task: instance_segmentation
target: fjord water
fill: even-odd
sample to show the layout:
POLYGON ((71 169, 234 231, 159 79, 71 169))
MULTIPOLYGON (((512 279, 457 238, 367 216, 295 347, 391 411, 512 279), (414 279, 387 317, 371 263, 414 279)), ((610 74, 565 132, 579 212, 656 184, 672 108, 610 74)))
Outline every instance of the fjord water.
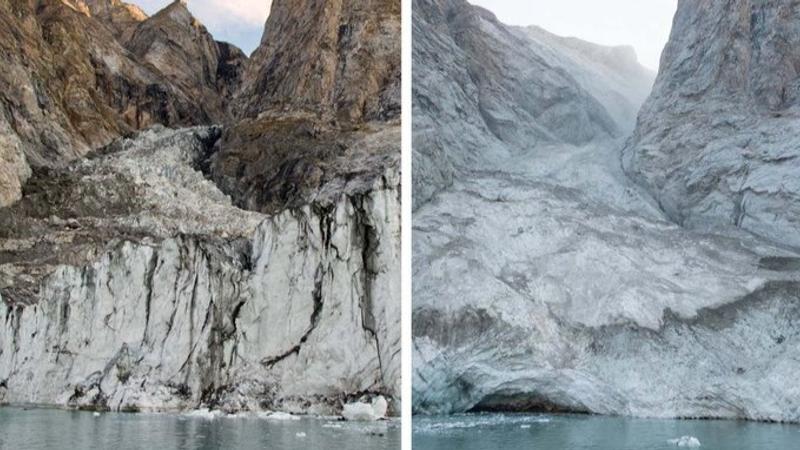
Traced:
POLYGON ((800 426, 737 421, 697 420, 657 420, 581 415, 468 414, 463 414, 445 417, 415 417, 413 425, 414 432, 413 445, 414 450, 446 450, 451 449, 474 450, 529 449, 562 450, 666 450, 679 448, 669 440, 685 436, 695 436, 700 441, 702 450, 752 450, 756 449, 785 450, 800 448, 800 426))
POLYGON ((97 416, 89 412, 42 409, 0 408, 0 450, 83 449, 87 450, 190 449, 341 449, 368 450, 396 449, 400 447, 400 432, 399 421, 366 423, 344 422, 321 419, 277 420, 258 418, 228 417, 206 418, 188 415, 154 414, 128 414, 104 413, 97 416))

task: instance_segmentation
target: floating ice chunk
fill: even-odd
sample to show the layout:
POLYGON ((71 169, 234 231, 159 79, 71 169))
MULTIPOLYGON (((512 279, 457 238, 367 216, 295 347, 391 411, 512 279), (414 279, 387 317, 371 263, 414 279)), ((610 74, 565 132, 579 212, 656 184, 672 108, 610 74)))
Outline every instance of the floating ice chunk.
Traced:
POLYGON ((346 420, 353 421, 373 421, 385 418, 387 412, 388 406, 386 399, 382 396, 375 397, 371 403, 356 402, 347 404, 344 405, 342 415, 346 420))
POLYGON ((531 428, 531 425, 529 424, 524 424, 519 426, 521 427, 519 428, 523 429, 527 429, 531 428))
POLYGON ((701 446, 700 441, 696 437, 690 436, 682 436, 681 438, 668 440, 668 443, 680 447, 685 447, 696 448, 701 446))
POLYGON ((220 411, 216 410, 210 410, 206 408, 196 410, 192 411, 186 414, 187 417, 207 419, 208 420, 212 420, 222 416, 224 414, 220 411))
POLYGON ((95 417, 99 417, 101 415, 100 412, 94 412, 93 415, 95 417))
POLYGON ((300 420, 300 417, 293 415, 289 413, 281 412, 271 412, 267 413, 260 413, 258 417, 271 420, 281 420, 283 421, 300 420))
POLYGON ((296 436, 300 438, 304 438, 306 437, 306 433, 304 432, 300 432, 296 433, 296 436))

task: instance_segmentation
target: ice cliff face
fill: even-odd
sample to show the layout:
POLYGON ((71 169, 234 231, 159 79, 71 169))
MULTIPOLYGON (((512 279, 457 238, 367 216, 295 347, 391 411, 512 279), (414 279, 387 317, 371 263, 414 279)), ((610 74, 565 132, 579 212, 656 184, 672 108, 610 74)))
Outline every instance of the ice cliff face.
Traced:
MULTIPOLYGON (((300 114, 290 108, 261 115, 259 124, 303 139, 269 142, 260 134, 234 133, 247 119, 240 109, 230 108, 225 125, 170 129, 155 125, 63 163, 32 168, 19 200, 0 210, 0 402, 33 403, 106 410, 179 410, 206 406, 230 411, 271 409, 301 413, 338 414, 345 403, 384 395, 396 410, 400 388, 400 281, 399 125, 397 120, 357 121, 346 132, 329 124, 324 137, 307 131, 321 127, 321 118, 304 116, 304 129, 292 119, 300 114), (269 187, 282 194, 283 203, 268 201, 266 186, 245 184, 243 172, 221 174, 218 161, 231 151, 230 141, 246 146, 255 162, 247 176, 270 178, 269 187), (323 167, 325 176, 299 190, 300 175, 283 170, 274 155, 307 154, 323 167), (237 187, 251 186, 252 201, 237 187)), ((220 73, 229 75, 219 101, 230 106, 235 90, 251 88, 237 81, 245 71, 258 72, 248 64, 281 65, 270 60, 243 62, 232 47, 192 38, 184 42, 189 55, 198 44, 224 62, 201 73, 161 72, 165 83, 195 92, 210 92, 220 73)), ((149 49, 132 58, 149 58, 162 30, 183 24, 185 5, 177 3, 140 24, 131 36, 132 48, 149 49)), ((210 58, 177 60, 171 69, 209 62, 210 58)), ((192 19, 185 31, 205 36, 203 28, 192 19)), ((372 55, 377 63, 396 55, 361 53, 364 62, 372 55)), ((303 55, 309 48, 285 46, 283 51, 303 55)), ((343 9, 360 9, 359 2, 346 2, 343 9)), ((323 21, 326 11, 320 6, 314 17, 323 21)))
POLYGON ((672 220, 689 227, 708 229, 720 224, 732 224, 752 232, 796 247, 800 246, 800 183, 797 176, 800 166, 800 29, 800 9, 795 1, 682 1, 675 18, 672 36, 662 56, 662 67, 652 95, 642 109, 637 130, 626 148, 624 161, 627 172, 652 193, 672 220))
MULTIPOLYGON (((414 219, 413 407, 416 413, 448 413, 475 410, 554 410, 655 417, 716 417, 799 421, 800 394, 788 381, 797 370, 798 304, 800 297, 800 255, 783 241, 774 242, 725 222, 704 231, 677 224, 621 164, 624 139, 600 135, 583 141, 535 140, 521 147, 498 142, 488 127, 476 132, 479 116, 466 113, 439 123, 440 111, 455 111, 448 95, 428 96, 425 91, 468 93, 472 78, 436 77, 443 69, 453 74, 465 67, 447 57, 453 50, 436 60, 429 47, 450 41, 449 28, 440 25, 437 32, 415 41, 415 79, 430 80, 415 92, 415 122, 429 124, 415 133, 415 142, 429 143, 438 131, 442 141, 440 165, 461 155, 470 142, 489 142, 474 159, 464 159, 452 182, 416 208, 414 219), (477 141, 461 130, 471 130, 484 141, 477 141)), ((629 79, 628 87, 646 85, 645 72, 625 64, 612 64, 618 72, 603 70, 609 58, 627 58, 622 51, 583 51, 565 43, 556 53, 535 52, 549 63, 550 69, 530 75, 548 79, 552 70, 572 77, 594 101, 563 97, 552 108, 567 111, 597 104, 624 130, 620 104, 593 86, 629 79)), ((417 21, 431 23, 425 12, 442 3, 454 9, 446 17, 472 14, 465 3, 421 1, 417 21)), ((570 42, 537 29, 528 29, 528 38, 570 42)), ((645 122, 641 113, 636 130, 660 125, 645 122)), ((517 89, 533 89, 541 84, 528 80, 517 89)), ((472 64, 497 64, 479 55, 472 64)), ((517 126, 537 129, 538 123, 518 122, 517 126)), ((460 30, 464 35, 479 36, 480 30, 460 30)), ((683 2, 678 17, 695 3, 683 2)), ((669 82, 662 71, 658 82, 665 87, 669 82)), ((509 85, 521 79, 509 76, 509 85)), ((579 49, 597 48, 583 43, 579 49)))

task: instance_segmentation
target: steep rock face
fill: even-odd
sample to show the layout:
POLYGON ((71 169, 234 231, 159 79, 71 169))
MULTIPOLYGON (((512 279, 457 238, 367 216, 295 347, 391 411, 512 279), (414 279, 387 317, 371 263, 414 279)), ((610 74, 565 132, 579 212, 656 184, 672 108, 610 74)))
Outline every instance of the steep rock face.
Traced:
MULTIPOLYGON (((193 98, 199 104, 204 105, 212 121, 219 123, 225 121, 227 99, 219 94, 219 84, 227 89, 231 80, 219 80, 219 68, 222 57, 217 43, 203 25, 193 17, 184 3, 175 1, 137 26, 126 46, 139 60, 154 67, 193 98)), ((238 56, 228 50, 227 59, 238 56)))
POLYGON ((400 112, 400 2, 396 0, 307 0, 291 2, 278 0, 273 2, 260 47, 253 53, 253 61, 246 73, 242 91, 238 98, 244 117, 255 117, 267 111, 279 111, 287 110, 310 113, 319 116, 324 120, 335 120, 346 125, 375 120, 385 120, 398 117, 400 112), (305 77, 297 77, 298 73, 309 74, 305 77))
POLYGON ((273 1, 262 43, 249 62, 242 76, 242 85, 234 101, 236 123, 225 131, 218 150, 209 161, 208 173, 239 206, 265 212, 320 201, 342 193, 359 195, 384 178, 384 173, 399 164, 400 142, 400 2, 396 0, 288 1, 273 1))
POLYGON ((340 412, 343 403, 362 395, 381 394, 396 400, 399 389, 399 211, 396 173, 386 173, 386 182, 361 196, 340 197, 326 208, 308 206, 270 216, 240 210, 196 169, 221 134, 218 128, 200 128, 177 131, 153 129, 131 140, 123 140, 66 169, 49 169, 33 176, 20 203, 0 211, 3 232, 0 270, 3 328, 0 337, 0 374, 8 402, 29 402, 119 411, 176 410, 206 406, 232 411, 273 409, 304 413, 332 414, 340 412))
POLYGON ((216 77, 216 86, 221 95, 227 99, 231 99, 240 86, 242 75, 248 59, 242 50, 234 45, 224 42, 216 41, 219 55, 216 77))
MULTIPOLYGON (((10 139, 20 141, 25 163, 11 179, 25 179, 26 165, 35 167, 59 165, 81 156, 91 149, 104 145, 120 135, 157 123, 168 125, 186 125, 210 122, 210 116, 203 105, 195 103, 189 93, 174 85, 162 74, 151 67, 141 64, 115 40, 108 27, 92 17, 87 7, 57 0, 45 0, 37 2, 0 2, 0 49, 6 62, 0 78, 3 110, 2 127, 10 139)), ((3 198, 18 198, 17 182, 3 183, 3 198)))
POLYGON ((7 206, 12 204, 21 198, 22 186, 30 175, 31 169, 27 163, 21 142, 4 118, 0 118, 0 208, 7 206))
MULTIPOLYGON (((729 224, 702 231, 674 223, 645 189, 627 176, 620 163, 624 142, 599 135, 577 146, 556 140, 482 146, 480 157, 464 160, 451 185, 418 206, 414 214, 413 283, 413 410, 418 413, 448 413, 468 411, 568 411, 653 417, 716 417, 799 422, 800 395, 789 380, 798 369, 800 253, 729 224)), ((444 41, 441 33, 425 33, 414 39, 415 75, 429 81, 414 88, 441 94, 415 96, 415 112, 427 126, 415 129, 415 143, 441 139, 443 155, 422 170, 441 170, 473 142, 497 142, 497 136, 487 127, 467 127, 465 118, 438 122, 429 111, 458 111, 455 93, 469 99, 466 78, 437 76, 445 63, 449 74, 470 67, 468 62, 453 63, 451 46, 442 54, 433 47, 444 41)), ((632 77, 626 85, 604 68, 612 61, 627 61, 624 50, 605 50, 552 37, 540 29, 517 30, 536 34, 538 53, 578 82, 594 103, 564 97, 552 107, 561 110, 581 109, 588 104, 602 104, 612 118, 626 110, 596 86, 618 86, 616 91, 632 95, 639 71, 621 68, 619 74, 632 77)), ((461 33, 476 37, 480 32, 467 27, 461 33)), ((537 131, 525 131, 528 122, 514 122, 525 134, 537 131)), ((467 13, 453 9, 447 17, 458 17, 467 13)), ((484 52, 502 54, 490 46, 484 52)), ((714 31, 702 26, 695 33, 714 31)))
POLYGON ((733 224, 763 236, 795 246, 800 246, 800 186, 796 175, 800 169, 800 26, 800 9, 795 1, 764 1, 734 0, 718 2, 706 1, 681 1, 674 22, 672 35, 662 57, 662 66, 652 95, 642 109, 636 131, 626 148, 624 161, 627 172, 651 192, 671 219, 690 227, 709 228, 721 223, 733 224))
POLYGON ((534 28, 521 29, 503 25, 489 12, 460 0, 416 0, 414 4, 415 18, 413 27, 416 44, 413 49, 414 60, 418 63, 414 70, 414 194, 415 208, 451 182, 458 173, 486 163, 490 159, 551 143, 582 144, 594 139, 617 137, 632 126, 636 108, 646 96, 652 76, 636 63, 624 65, 610 64, 592 54, 620 51, 553 35, 534 28))

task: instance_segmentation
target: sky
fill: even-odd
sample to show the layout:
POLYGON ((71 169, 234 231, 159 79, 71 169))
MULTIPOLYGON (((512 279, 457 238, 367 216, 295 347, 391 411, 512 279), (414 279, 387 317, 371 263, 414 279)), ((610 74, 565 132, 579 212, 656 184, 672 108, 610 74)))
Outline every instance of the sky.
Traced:
POLYGON ((677 0, 468 0, 474 4, 493 11, 502 22, 512 25, 536 25, 558 35, 575 37, 603 45, 630 45, 634 47, 640 63, 653 70, 658 70, 661 52, 668 39, 674 14, 677 8, 677 0))
MULTIPOLYGON (((189 0, 189 8, 195 17, 207 27, 216 40, 230 42, 241 48, 245 53, 250 54, 258 46, 264 29, 264 25, 269 12, 271 0, 189 0)), ((169 4, 174 0, 126 0, 137 5, 151 15, 169 4)))

